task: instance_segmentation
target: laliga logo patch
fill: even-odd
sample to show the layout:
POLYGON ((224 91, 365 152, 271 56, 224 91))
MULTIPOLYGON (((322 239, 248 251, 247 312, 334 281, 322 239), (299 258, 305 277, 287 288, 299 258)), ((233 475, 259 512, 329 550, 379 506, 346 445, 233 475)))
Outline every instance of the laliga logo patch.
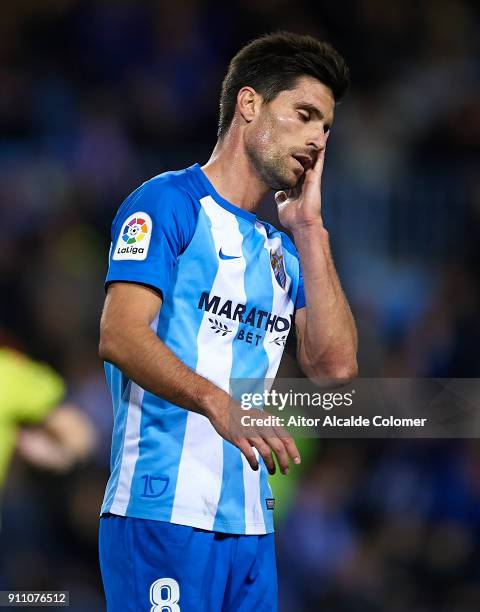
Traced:
POLYGON ((147 255, 151 237, 152 229, 152 221, 150 216, 144 212, 133 213, 125 222, 122 231, 117 241, 112 259, 115 260, 145 260, 147 255))
POLYGON ((286 276, 283 259, 283 255, 280 246, 275 252, 272 248, 270 251, 270 260, 273 271, 276 279, 280 286, 285 290, 286 280, 286 276))

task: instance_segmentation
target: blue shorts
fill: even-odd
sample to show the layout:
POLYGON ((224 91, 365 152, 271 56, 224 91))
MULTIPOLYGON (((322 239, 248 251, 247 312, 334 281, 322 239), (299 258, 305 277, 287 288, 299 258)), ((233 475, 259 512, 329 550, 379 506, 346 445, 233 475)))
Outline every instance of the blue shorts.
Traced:
POLYGON ((277 578, 275 556, 274 534, 260 535, 236 535, 207 531, 197 528, 152 520, 110 515, 101 516, 99 534, 100 563, 107 604, 107 612, 264 612, 277 612, 277 578))

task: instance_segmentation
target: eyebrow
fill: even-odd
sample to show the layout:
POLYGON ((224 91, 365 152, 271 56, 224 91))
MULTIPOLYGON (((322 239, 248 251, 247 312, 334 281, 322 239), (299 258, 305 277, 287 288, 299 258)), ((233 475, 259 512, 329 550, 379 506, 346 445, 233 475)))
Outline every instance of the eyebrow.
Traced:
MULTIPOLYGON (((299 102, 294 106, 298 109, 302 109, 307 110, 318 119, 323 120, 324 118, 324 114, 314 105, 310 103, 304 102, 299 102)), ((333 121, 333 117, 328 123, 331 124, 333 121)))

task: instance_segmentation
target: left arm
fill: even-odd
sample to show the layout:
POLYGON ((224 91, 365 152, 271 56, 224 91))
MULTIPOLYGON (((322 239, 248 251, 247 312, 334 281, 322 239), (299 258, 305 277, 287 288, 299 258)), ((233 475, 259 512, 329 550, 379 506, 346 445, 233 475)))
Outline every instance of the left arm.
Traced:
POLYGON ((327 231, 321 226, 312 226, 294 233, 294 240, 297 245, 304 276, 304 284, 307 307, 298 310, 295 317, 295 324, 297 335, 297 357, 302 371, 310 378, 350 379, 357 375, 357 334, 352 314, 340 284, 332 259, 327 231))
POLYGON ((314 166, 306 171, 301 191, 288 196, 283 192, 276 193, 280 222, 292 232, 303 270, 306 306, 297 311, 295 321, 297 336, 297 356, 301 369, 309 378, 350 379, 357 375, 357 333, 353 317, 336 272, 330 250, 328 232, 324 227, 321 215, 321 204, 320 187, 324 156, 324 150, 319 153, 314 166))

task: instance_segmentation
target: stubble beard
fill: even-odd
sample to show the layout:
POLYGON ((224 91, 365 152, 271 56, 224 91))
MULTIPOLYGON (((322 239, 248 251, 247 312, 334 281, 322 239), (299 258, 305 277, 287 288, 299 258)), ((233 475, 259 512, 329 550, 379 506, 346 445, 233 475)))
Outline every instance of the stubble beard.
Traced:
POLYGON ((293 189, 297 184, 299 179, 294 174, 288 166, 289 156, 282 156, 276 153, 264 154, 262 156, 262 151, 257 147, 251 144, 246 144, 246 152, 255 171, 262 181, 268 188, 276 191, 293 189))

